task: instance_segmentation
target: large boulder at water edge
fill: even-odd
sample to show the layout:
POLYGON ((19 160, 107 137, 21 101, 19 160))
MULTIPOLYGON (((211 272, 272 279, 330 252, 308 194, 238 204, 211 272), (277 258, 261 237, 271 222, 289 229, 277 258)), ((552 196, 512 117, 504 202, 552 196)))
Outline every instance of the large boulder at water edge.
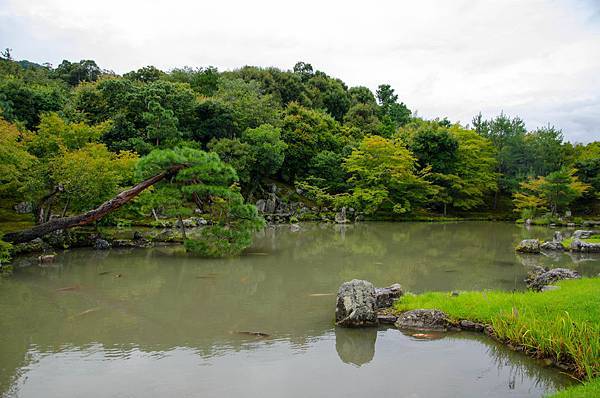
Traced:
POLYGON ((349 282, 343 283, 340 287, 337 295, 336 310, 336 324, 340 326, 351 327, 374 326, 378 324, 377 316, 376 295, 375 287, 368 281, 355 279, 349 282))
POLYGON ((541 246, 539 240, 535 239, 525 239, 527 240, 522 240, 517 246, 515 250, 518 252, 525 253, 532 253, 536 254, 541 252, 541 246))
POLYGON ((561 280, 568 279, 576 279, 581 277, 577 271, 563 268, 558 268, 547 270, 540 267, 530 273, 526 281, 529 288, 535 291, 542 291, 544 287, 561 280))
POLYGON ((399 329, 422 330, 431 330, 444 331, 448 329, 451 325, 446 314, 442 311, 431 309, 417 309, 402 313, 398 318, 395 324, 399 329))

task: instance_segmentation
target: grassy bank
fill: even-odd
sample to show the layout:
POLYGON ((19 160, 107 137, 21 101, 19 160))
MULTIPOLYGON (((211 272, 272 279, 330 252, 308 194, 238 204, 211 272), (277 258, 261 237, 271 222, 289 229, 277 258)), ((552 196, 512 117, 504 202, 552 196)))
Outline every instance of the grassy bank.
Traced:
MULTIPOLYGON (((600 244, 600 235, 593 235, 588 238, 584 239, 578 239, 583 242, 588 243, 600 244)), ((568 238, 564 240, 563 239, 562 244, 565 249, 569 249, 571 244, 573 240, 573 238, 568 238)))
MULTIPOLYGON (((572 366, 575 376, 590 381, 600 376, 600 278, 560 281, 560 289, 543 293, 529 292, 466 292, 456 296, 437 292, 405 296, 395 305, 398 311, 422 308, 443 310, 454 320, 467 319, 491 325, 498 338, 514 346, 522 347, 531 354, 540 357, 549 358, 559 363, 566 363, 572 366)), ((579 388, 597 391, 599 383, 595 380, 590 386, 579 388)), ((580 395, 563 395, 568 397, 580 395)), ((577 389, 571 393, 576 394, 577 389)))

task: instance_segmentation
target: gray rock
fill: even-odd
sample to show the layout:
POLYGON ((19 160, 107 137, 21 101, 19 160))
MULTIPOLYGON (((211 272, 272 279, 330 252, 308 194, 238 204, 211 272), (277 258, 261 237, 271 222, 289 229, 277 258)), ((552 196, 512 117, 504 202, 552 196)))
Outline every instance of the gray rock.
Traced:
POLYGON ((335 222, 339 224, 344 224, 349 222, 346 215, 346 208, 344 205, 340 210, 340 211, 335 214, 335 222))
POLYGON ((544 270, 539 267, 531 273, 526 280, 526 282, 529 288, 535 291, 541 291, 543 287, 564 279, 576 279, 581 277, 579 273, 573 270, 562 268, 557 268, 549 270, 544 270))
POLYGON ((465 330, 478 331, 480 332, 484 330, 484 325, 468 320, 461 320, 459 324, 461 328, 461 329, 465 330))
POLYGON ((111 246, 109 242, 103 239, 98 238, 100 239, 96 239, 94 243, 94 249, 99 250, 106 250, 110 248, 111 246))
POLYGON ((520 242, 517 246, 515 250, 518 252, 525 253, 531 253, 536 254, 541 252, 541 246, 539 240, 535 239, 525 239, 520 242))
POLYGON ((571 251, 579 252, 583 252, 596 253, 600 252, 600 243, 590 243, 582 241, 578 239, 575 239, 571 242, 569 247, 571 251))
POLYGON ((291 224, 290 227, 290 231, 293 232, 297 232, 301 230, 301 229, 300 225, 295 223, 296 224, 291 224))
POLYGON ((555 231, 554 234, 553 238, 551 241, 547 241, 541 244, 541 249, 543 250, 560 251, 564 251, 565 249, 563 245, 562 244, 563 238, 564 240, 562 233, 559 231, 555 231))
POLYGON ((376 295, 374 286, 369 281, 352 279, 352 281, 343 283, 339 289, 337 296, 336 309, 336 325, 348 327, 376 326, 378 323, 376 311, 376 295))
POLYGON ((572 222, 568 222, 570 223, 567 223, 567 227, 571 227, 571 228, 576 226, 576 224, 572 222))
POLYGON ((55 259, 56 256, 53 254, 45 254, 47 255, 42 255, 38 257, 38 261, 43 264, 53 263, 55 259))
POLYGON ((600 231, 590 230, 577 230, 573 233, 572 238, 575 239, 585 239, 589 238, 593 235, 600 234, 600 231))
POLYGON ((266 212, 265 211, 266 205, 266 201, 263 199, 259 199, 256 203, 257 210, 262 213, 266 212))
POLYGON ((404 292, 400 284, 396 283, 388 287, 380 288, 375 288, 376 300, 376 306, 378 309, 391 307, 396 299, 400 298, 404 293, 404 292))
POLYGON ((564 251, 565 249, 562 243, 553 241, 546 241, 539 246, 543 250, 560 251, 564 251))
POLYGON ((33 212, 33 206, 31 202, 21 202, 17 204, 14 207, 15 212, 19 214, 28 214, 33 212))
POLYGON ((378 313, 377 316, 378 322, 381 324, 393 324, 397 321, 398 317, 392 314, 378 313))
POLYGON ((545 285, 547 286, 543 286, 540 290, 542 292, 557 290, 561 289, 560 288, 560 286, 552 285, 545 285))
POLYGON ((424 309, 417 309, 402 313, 398 318, 395 324, 397 328, 416 330, 429 330, 446 331, 451 326, 447 316, 444 312, 438 310, 424 309))

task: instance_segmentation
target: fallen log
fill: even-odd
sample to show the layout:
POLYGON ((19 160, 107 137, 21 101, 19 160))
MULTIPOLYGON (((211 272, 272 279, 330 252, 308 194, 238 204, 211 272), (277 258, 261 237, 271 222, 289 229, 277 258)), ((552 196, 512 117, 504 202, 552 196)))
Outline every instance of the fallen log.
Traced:
POLYGON ((35 226, 30 229, 4 234, 3 240, 12 243, 24 243, 43 236, 54 231, 80 226, 86 225, 99 220, 106 215, 118 209, 133 199, 149 187, 167 178, 170 178, 178 173, 182 169, 187 167, 187 165, 180 164, 175 165, 160 173, 143 181, 131 188, 121 192, 115 197, 105 202, 96 208, 79 215, 57 218, 35 226))

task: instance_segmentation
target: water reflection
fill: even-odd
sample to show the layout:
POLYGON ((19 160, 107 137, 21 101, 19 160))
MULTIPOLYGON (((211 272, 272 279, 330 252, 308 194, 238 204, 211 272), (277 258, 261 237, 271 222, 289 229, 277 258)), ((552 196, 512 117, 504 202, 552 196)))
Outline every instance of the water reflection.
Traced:
MULTIPOLYGON (((191 257, 175 246, 150 250, 72 251, 59 254, 53 267, 39 268, 35 262, 17 272, 13 278, 0 280, 0 390, 5 396, 18 385, 22 396, 35 396, 29 388, 47 389, 50 375, 84 395, 100 385, 95 372, 106 373, 106 382, 119 386, 125 374, 134 395, 143 395, 156 378, 183 394, 193 391, 217 396, 221 384, 233 385, 233 391, 245 381, 259 390, 265 371, 272 379, 310 394, 298 379, 310 377, 323 382, 312 395, 339 394, 341 377, 368 380, 362 386, 348 381, 343 388, 363 393, 383 376, 398 377, 383 371, 408 355, 415 365, 402 369, 409 378, 437 378, 453 366, 445 356, 448 350, 456 354, 452 361, 469 361, 478 366, 490 366, 492 359, 471 340, 459 339, 462 344, 446 343, 447 339, 423 342, 394 331, 350 331, 333 329, 334 293, 343 281, 355 278, 368 279, 381 286, 397 282, 410 290, 522 289, 527 265, 570 266, 589 276, 600 272, 600 257, 565 254, 554 256, 517 256, 512 248, 521 239, 531 237, 549 238, 553 232, 547 229, 526 229, 501 223, 406 224, 369 223, 339 227, 303 223, 301 231, 293 232, 288 227, 268 228, 261 232, 246 256, 234 259, 208 260, 191 257), (255 331, 270 335, 263 339, 241 335, 237 331, 255 331), (428 350, 440 343, 442 351, 428 350), (113 374, 114 366, 123 373, 113 374), (252 378, 243 374, 251 370, 252 378), (181 381, 179 374, 189 377, 181 381)), ((544 369, 534 363, 529 366, 548 376, 529 375, 524 384, 542 380, 537 392, 564 383, 555 371, 544 369)), ((472 380, 462 379, 463 387, 478 377, 473 373, 466 373, 472 380)), ((75 395, 56 390, 45 396, 75 395)), ((269 390, 286 395, 285 385, 269 390)), ((482 378, 488 389, 498 380, 482 378)), ((457 384, 456 396, 466 396, 457 384)), ((241 395, 252 396, 251 391, 239 391, 241 395)))
POLYGON ((375 354, 375 345, 377 337, 377 329, 372 327, 359 329, 351 329, 336 327, 335 330, 336 346, 336 350, 342 362, 352 364, 359 366, 369 363, 373 358, 375 354))

